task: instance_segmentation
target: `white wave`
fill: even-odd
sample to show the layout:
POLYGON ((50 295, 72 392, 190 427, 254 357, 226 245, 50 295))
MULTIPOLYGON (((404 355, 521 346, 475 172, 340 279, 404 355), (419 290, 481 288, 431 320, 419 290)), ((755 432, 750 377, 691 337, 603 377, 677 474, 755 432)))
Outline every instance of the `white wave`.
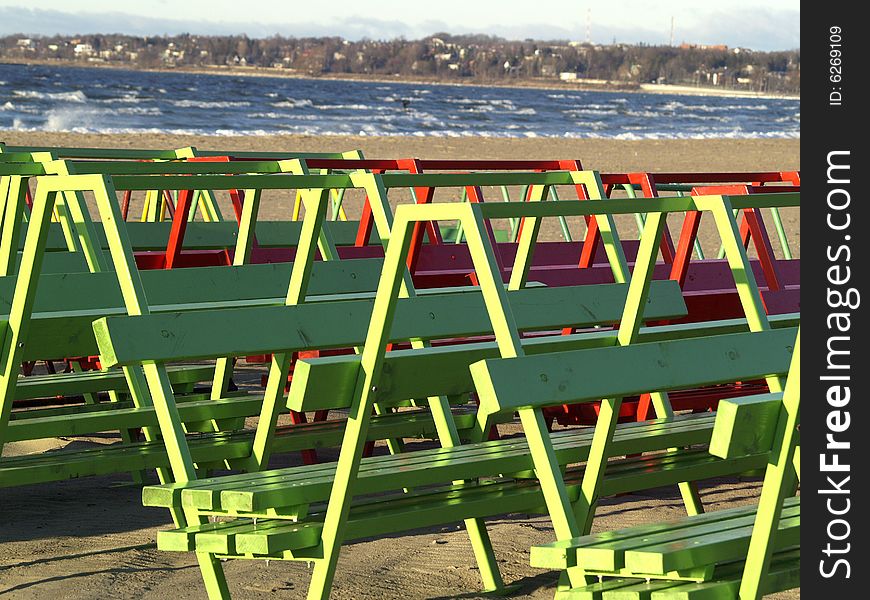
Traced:
POLYGON ((630 117, 653 118, 661 116, 661 114, 653 111, 645 110, 627 110, 624 114, 630 117))
POLYGON ((271 103, 271 106, 278 108, 301 108, 313 106, 313 102, 309 99, 287 99, 287 100, 271 103))
POLYGON ((482 106, 488 106, 492 108, 499 106, 507 108, 514 108, 514 103, 508 99, 483 99, 461 98, 448 98, 444 100, 450 104, 455 104, 484 107, 482 106))
POLYGON ((169 100, 170 103, 175 106, 181 108, 202 108, 206 109, 211 108, 227 108, 251 106, 251 103, 247 101, 210 101, 186 100, 169 100))
POLYGON ((533 108, 528 107, 530 108, 522 108, 515 111, 514 114, 519 115, 533 115, 537 114, 537 111, 533 108))
POLYGON ((17 110, 15 105, 10 101, 8 101, 1 106, 0 107, 0 111, 13 111, 17 110))
POLYGON ((114 104, 118 103, 137 104, 144 100, 135 93, 126 93, 122 95, 114 97, 101 99, 96 101, 103 104, 114 104))
POLYGON ((363 104, 335 104, 333 105, 325 104, 323 105, 318 105, 314 107, 320 110, 373 110, 373 107, 363 104))
POLYGON ((123 108, 111 109, 107 111, 110 114, 144 115, 155 116, 161 115, 164 113, 157 107, 121 107, 123 108))
POLYGON ((615 115, 618 113, 613 109, 605 110, 606 109, 588 108, 582 108, 578 109, 570 109, 562 111, 564 114, 575 117, 586 115, 598 116, 615 115))
POLYGON ((80 90, 73 91, 52 93, 48 92, 40 92, 33 90, 14 90, 13 95, 21 98, 40 99, 54 100, 75 103, 87 103, 88 97, 80 90))
POLYGON ((90 108, 80 107, 82 108, 73 108, 53 109, 48 111, 43 129, 47 131, 60 131, 87 132, 99 127, 100 119, 97 118, 101 112, 90 108))

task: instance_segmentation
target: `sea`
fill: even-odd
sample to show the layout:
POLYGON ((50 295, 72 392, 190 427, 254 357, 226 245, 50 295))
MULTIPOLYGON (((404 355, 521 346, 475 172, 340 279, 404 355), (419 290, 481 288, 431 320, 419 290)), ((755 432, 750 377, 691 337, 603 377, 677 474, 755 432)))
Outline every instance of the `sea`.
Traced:
POLYGON ((200 74, 167 71, 149 72, 101 68, 10 65, 0 64, 0 130, 99 133, 165 133, 211 135, 255 135, 276 134, 479 137, 552 137, 638 139, 763 138, 799 138, 800 104, 799 99, 726 97, 474 86, 200 74))

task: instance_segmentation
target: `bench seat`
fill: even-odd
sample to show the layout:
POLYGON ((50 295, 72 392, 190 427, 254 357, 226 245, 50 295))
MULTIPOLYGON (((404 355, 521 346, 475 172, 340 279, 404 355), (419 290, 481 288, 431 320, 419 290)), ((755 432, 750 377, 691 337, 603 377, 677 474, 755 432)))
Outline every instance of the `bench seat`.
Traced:
MULTIPOLYGON (((143 501, 146 506, 172 507, 181 506, 208 511, 256 512, 268 507, 292 506, 327 500, 335 468, 335 464, 321 464, 196 480, 181 484, 167 484, 143 488, 143 501)), ((533 467, 526 440, 522 437, 497 440, 446 448, 439 448, 364 459, 360 471, 359 494, 374 493, 395 489, 394 473, 400 470, 407 485, 415 486, 435 484, 454 479, 468 479, 498 473, 514 473, 529 470, 533 467)), ((709 412, 679 416, 672 421, 656 420, 624 424, 619 427, 616 440, 620 454, 641 452, 644 446, 644 436, 651 440, 650 449, 660 449, 663 443, 678 446, 709 443, 715 416, 709 412)), ((561 465, 584 460, 592 437, 592 429, 576 429, 554 432, 553 437, 561 465)))
MULTIPOLYGON (((476 482, 418 488, 410 493, 394 492, 356 499, 351 509, 348 525, 348 539, 357 539, 396 532, 396 522, 413 523, 413 528, 441 525, 469 518, 483 518, 512 513, 547 514, 543 493, 537 479, 489 477, 476 482)), ((282 518, 241 518, 159 532, 158 548, 170 551, 205 551, 225 555, 248 555, 252 558, 297 558, 311 555, 298 553, 318 543, 326 505, 321 501, 310 508, 289 506, 277 512, 282 518)), ((617 461, 609 468, 602 495, 611 495, 655 487, 664 476, 668 482, 700 479, 734 472, 735 467, 759 467, 764 459, 747 459, 741 464, 714 458, 701 449, 676 452, 665 452, 617 461)), ((570 501, 577 501, 584 471, 582 466, 567 469, 565 475, 566 487, 570 501)))
MULTIPOLYGON (((4 457, 0 469, 0 488, 18 485, 33 484, 89 476, 95 476, 134 470, 148 470, 170 466, 165 446, 161 440, 129 443, 114 443, 99 447, 70 451, 66 450, 10 457, 4 457)), ((197 463, 212 464, 226 461, 231 465, 250 456, 254 429, 191 435, 189 440, 192 456, 197 463)), ((338 419, 279 427, 276 432, 274 447, 276 453, 294 452, 314 448, 337 447, 341 442, 346 421, 338 419)), ((391 438, 431 438, 435 436, 435 427, 429 411, 416 410, 373 416, 369 440, 391 438)), ((460 407, 454 410, 454 418, 460 432, 473 428, 475 415, 472 410, 460 407)), ((179 407, 183 415, 187 403, 181 403, 179 407)), ((14 432, 16 421, 11 421, 10 430, 14 432)))
MULTIPOLYGON (((721 562, 737 561, 744 557, 748 546, 757 507, 752 505, 697 515, 672 522, 620 529, 532 547, 530 560, 533 567, 565 570, 579 565, 586 571, 629 574, 639 577, 652 578, 674 572, 706 566, 714 560, 721 562)), ((799 544, 800 497, 785 500, 779 531, 775 539, 780 549, 799 544)))
MULTIPOLYGON (((27 376, 19 379, 16 384, 15 400, 23 400, 56 396, 66 396, 111 391, 124 392, 128 391, 127 381, 122 371, 117 369, 109 371, 86 371, 27 376)), ((204 365, 200 366, 171 366, 166 369, 174 389, 180 386, 191 386, 198 382, 211 380, 214 375, 214 365, 204 365)))
MULTIPOLYGON (((626 577, 618 577, 579 587, 556 591, 555 600, 731 600, 737 597, 745 562, 734 562, 714 567, 712 577, 707 581, 700 582, 688 581, 648 580, 626 577)), ((761 589, 764 595, 796 588, 800 586, 800 549, 789 549, 773 554, 768 572, 761 589)))

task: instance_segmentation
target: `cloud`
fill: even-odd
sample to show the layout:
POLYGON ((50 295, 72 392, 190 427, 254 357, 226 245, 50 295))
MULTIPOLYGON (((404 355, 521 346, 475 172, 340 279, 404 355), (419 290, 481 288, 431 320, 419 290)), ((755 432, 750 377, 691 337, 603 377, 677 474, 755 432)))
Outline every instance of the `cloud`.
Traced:
MULTIPOLYGON (((412 23, 353 15, 330 19, 324 22, 315 21, 272 23, 253 21, 226 22, 145 17, 121 12, 69 12, 53 10, 10 8, 0 7, 0 35, 19 33, 29 35, 70 35, 94 33, 120 33, 134 35, 170 35, 182 33, 224 35, 244 33, 252 37, 265 37, 277 34, 300 37, 311 36, 339 36, 353 40, 364 38, 387 39, 401 37, 416 39, 438 32, 463 33, 485 33, 511 39, 559 39, 586 40, 586 23, 563 23, 489 24, 485 26, 449 23, 441 20, 428 20, 412 23)), ((760 9, 754 10, 739 9, 729 12, 707 12, 677 19, 675 41, 747 47, 762 50, 779 50, 799 47, 799 12, 791 10, 760 9)), ((592 41, 602 43, 618 42, 660 44, 668 43, 669 30, 658 30, 645 27, 632 27, 594 22, 592 28, 592 41)))

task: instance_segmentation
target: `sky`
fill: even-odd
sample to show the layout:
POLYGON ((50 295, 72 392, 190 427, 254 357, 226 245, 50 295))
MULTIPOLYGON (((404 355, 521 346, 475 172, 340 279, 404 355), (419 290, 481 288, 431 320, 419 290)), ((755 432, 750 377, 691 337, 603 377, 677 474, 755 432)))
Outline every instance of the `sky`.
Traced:
POLYGON ((287 0, 257 0, 253 3, 216 0, 151 0, 132 2, 104 0, 40 0, 38 9, 29 3, 0 0, 0 35, 19 33, 34 35, 105 33, 148 35, 187 33, 200 34, 246 34, 252 37, 283 36, 339 36, 352 40, 364 39, 419 38, 438 32, 491 34, 510 39, 565 39, 585 41, 588 35, 593 42, 669 44, 673 17, 675 43, 718 44, 762 50, 781 50, 799 48, 799 0, 730 0, 726 3, 691 0, 554 0, 542 2, 511 0, 440 0, 419 2, 412 0, 331 0, 316 3, 287 0))

